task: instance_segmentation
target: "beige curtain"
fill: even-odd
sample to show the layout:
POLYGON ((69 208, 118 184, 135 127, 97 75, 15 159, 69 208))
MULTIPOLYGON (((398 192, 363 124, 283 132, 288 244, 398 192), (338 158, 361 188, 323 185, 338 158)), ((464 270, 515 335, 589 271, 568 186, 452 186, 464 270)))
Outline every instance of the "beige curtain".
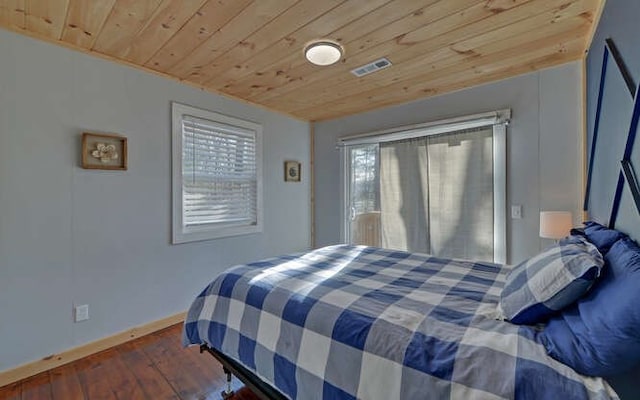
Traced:
POLYGON ((492 261, 494 256, 493 239, 493 128, 480 129, 380 144, 380 155, 381 235, 383 247, 429 253, 443 257, 474 259, 492 261))
POLYGON ((414 139, 380 144, 380 187, 381 235, 382 247, 417 252, 430 253, 429 222, 429 170, 427 150, 427 139, 423 137, 414 139))

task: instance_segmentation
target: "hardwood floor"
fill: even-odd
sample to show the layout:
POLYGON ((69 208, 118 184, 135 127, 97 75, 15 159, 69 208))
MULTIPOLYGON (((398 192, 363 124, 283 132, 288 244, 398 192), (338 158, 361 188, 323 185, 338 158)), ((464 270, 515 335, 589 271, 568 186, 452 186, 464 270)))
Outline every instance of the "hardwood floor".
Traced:
MULTIPOLYGON (((226 387, 226 378, 219 363, 208 354, 200 354, 197 347, 183 348, 180 342, 182 325, 180 324, 140 338, 94 355, 37 375, 22 381, 0 388, 0 400, 135 400, 139 399, 162 400, 221 399, 220 393, 226 387)), ((234 378, 233 387, 236 392, 232 400, 257 400, 257 397, 234 378)))

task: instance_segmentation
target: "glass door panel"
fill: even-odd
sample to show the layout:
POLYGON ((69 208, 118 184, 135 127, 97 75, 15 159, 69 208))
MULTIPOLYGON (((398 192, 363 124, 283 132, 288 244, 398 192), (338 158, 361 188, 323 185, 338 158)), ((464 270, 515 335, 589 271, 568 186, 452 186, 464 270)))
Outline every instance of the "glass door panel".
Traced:
POLYGON ((346 240, 352 244, 380 247, 380 232, 379 165, 378 155, 379 149, 378 143, 369 145, 354 146, 348 147, 348 165, 350 170, 348 188, 349 193, 348 198, 347 223, 348 227, 347 232, 349 236, 346 240))

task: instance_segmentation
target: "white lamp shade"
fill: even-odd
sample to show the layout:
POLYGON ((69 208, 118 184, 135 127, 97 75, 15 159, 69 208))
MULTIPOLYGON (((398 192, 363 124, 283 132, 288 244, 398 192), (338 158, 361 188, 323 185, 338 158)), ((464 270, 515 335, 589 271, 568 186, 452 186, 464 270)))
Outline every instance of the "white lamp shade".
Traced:
POLYGON ((560 239, 565 237, 569 234, 573 224, 571 212, 563 211, 540 211, 540 227, 539 236, 543 238, 556 239, 560 239))
POLYGON ((310 63, 321 66, 325 66, 333 64, 340 60, 342 56, 342 48, 335 43, 323 41, 310 44, 305 50, 305 56, 310 63))

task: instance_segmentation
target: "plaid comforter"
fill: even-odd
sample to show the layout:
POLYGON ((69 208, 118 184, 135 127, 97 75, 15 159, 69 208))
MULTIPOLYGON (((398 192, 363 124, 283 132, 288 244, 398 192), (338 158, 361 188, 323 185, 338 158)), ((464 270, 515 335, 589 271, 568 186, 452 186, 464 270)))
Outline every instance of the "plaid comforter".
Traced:
POLYGON ((531 327, 513 325, 496 319, 496 310, 507 269, 495 264, 435 258, 427 255, 359 246, 338 245, 235 267, 222 274, 197 297, 189 311, 184 330, 184 345, 206 343, 236 360, 291 399, 555 399, 607 399, 618 397, 603 379, 585 377, 546 355, 544 347, 536 340, 537 331, 531 327))

